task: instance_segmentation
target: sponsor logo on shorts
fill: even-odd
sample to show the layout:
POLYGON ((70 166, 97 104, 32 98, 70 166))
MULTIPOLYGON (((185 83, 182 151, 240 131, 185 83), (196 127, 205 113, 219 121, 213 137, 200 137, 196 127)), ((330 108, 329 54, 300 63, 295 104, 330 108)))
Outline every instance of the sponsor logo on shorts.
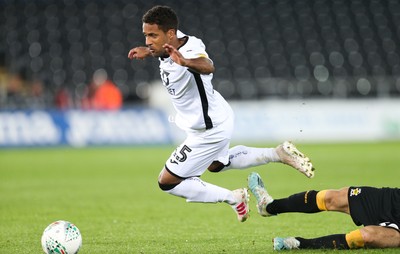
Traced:
POLYGON ((357 195, 361 194, 361 188, 353 188, 355 189, 351 189, 350 194, 350 196, 359 196, 357 195))

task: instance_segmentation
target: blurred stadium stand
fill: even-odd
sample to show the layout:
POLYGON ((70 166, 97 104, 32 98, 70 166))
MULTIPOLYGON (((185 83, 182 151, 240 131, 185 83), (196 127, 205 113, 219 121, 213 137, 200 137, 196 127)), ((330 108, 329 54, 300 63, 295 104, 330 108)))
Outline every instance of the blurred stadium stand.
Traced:
POLYGON ((12 0, 1 0, 0 5, 0 108, 33 107, 31 102, 21 102, 7 94, 7 84, 1 83, 7 77, 17 73, 26 86, 33 86, 34 81, 42 81, 44 97, 41 103, 46 107, 52 107, 55 94, 61 88, 67 89, 75 101, 85 95, 85 89, 95 71, 100 68, 106 69, 110 78, 123 92, 125 105, 145 102, 147 97, 145 86, 155 80, 159 80, 158 60, 132 61, 126 58, 130 47, 144 44, 141 20, 143 13, 152 6, 160 3, 174 7, 180 18, 180 29, 185 33, 202 38, 215 65, 214 86, 229 100, 259 100, 267 98, 381 98, 400 97, 400 1, 394 0, 239 0, 166 0, 162 1, 146 0, 40 0, 36 1, 12 0))

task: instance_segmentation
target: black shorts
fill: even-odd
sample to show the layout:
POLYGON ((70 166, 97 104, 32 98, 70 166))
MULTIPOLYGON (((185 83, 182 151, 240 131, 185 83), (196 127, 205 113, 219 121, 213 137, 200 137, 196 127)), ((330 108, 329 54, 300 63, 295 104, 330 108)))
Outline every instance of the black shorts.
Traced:
POLYGON ((355 224, 359 226, 362 225, 366 226, 371 225, 377 225, 391 227, 399 231, 400 227, 400 189, 396 188, 377 188, 364 186, 362 187, 349 187, 348 197, 350 214, 355 224))

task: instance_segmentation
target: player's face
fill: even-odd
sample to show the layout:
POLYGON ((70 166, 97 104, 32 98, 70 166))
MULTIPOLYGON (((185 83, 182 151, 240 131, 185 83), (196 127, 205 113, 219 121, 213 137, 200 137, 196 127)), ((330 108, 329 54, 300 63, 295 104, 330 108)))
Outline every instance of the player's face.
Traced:
POLYGON ((157 24, 153 24, 143 23, 143 33, 145 37, 145 41, 146 45, 150 50, 151 53, 153 57, 160 57, 165 55, 166 53, 165 49, 163 47, 164 44, 169 42, 168 39, 167 33, 166 33, 162 30, 161 30, 157 24))

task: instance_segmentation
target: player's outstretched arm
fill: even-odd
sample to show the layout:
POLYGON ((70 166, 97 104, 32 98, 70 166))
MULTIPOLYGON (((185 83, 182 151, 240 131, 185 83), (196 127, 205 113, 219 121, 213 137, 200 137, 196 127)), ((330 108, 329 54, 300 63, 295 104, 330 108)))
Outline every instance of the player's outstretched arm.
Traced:
POLYGON ((205 57, 201 57, 192 59, 188 59, 184 58, 180 52, 174 47, 172 45, 166 44, 163 47, 173 61, 178 64, 182 66, 188 67, 191 70, 200 74, 209 74, 213 73, 215 69, 213 64, 210 59, 209 59, 205 57))
POLYGON ((142 60, 151 55, 151 53, 148 47, 142 46, 138 47, 136 47, 131 49, 128 54, 128 58, 132 60, 133 59, 140 59, 142 60))

